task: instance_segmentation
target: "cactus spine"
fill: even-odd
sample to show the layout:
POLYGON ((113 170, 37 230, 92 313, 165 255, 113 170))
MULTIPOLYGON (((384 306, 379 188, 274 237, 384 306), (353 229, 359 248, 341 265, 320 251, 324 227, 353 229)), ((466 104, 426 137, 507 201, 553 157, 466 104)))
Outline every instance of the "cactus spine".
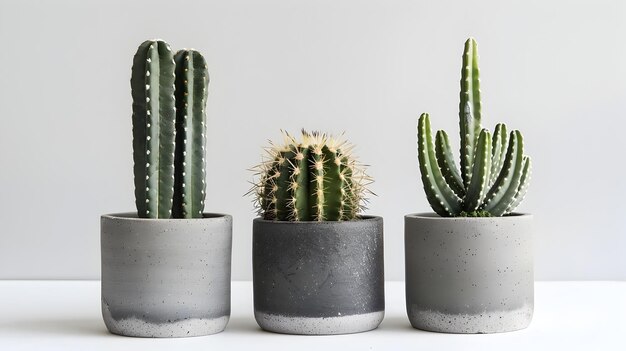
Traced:
POLYGON ((207 96, 208 74, 205 60, 198 52, 191 50, 183 50, 174 55, 169 45, 162 40, 148 40, 140 45, 134 57, 131 80, 131 86, 133 101, 133 149, 135 193, 138 216, 142 218, 190 218, 201 217, 204 205, 205 189, 204 173, 205 169, 205 107, 207 96))
POLYGON ((522 134, 514 129, 507 138, 507 130, 504 124, 497 124, 492 137, 489 130, 481 128, 481 105, 477 45, 474 39, 470 38, 465 42, 461 75, 460 109, 459 113, 461 145, 460 150, 460 173, 456 168, 447 134, 442 130, 438 131, 434 143, 430 123, 430 116, 425 113, 420 116, 418 123, 418 155, 424 188, 428 201, 435 212, 442 216, 500 216, 511 213, 522 201, 527 191, 532 166, 530 157, 524 155, 522 134))
POLYGON ((200 53, 194 50, 179 50, 174 57, 176 64, 176 138, 175 167, 175 182, 173 204, 173 214, 175 218, 197 218, 202 217, 206 190, 205 175, 206 113, 205 109, 208 91, 208 84, 209 80, 206 61, 200 53))
POLYGON ((302 131, 301 141, 284 132, 285 141, 283 145, 277 146, 273 145, 268 151, 268 159, 258 167, 260 180, 251 191, 256 192, 259 215, 265 219, 283 221, 337 221, 358 219, 358 212, 364 208, 366 188, 371 181, 360 164, 351 155, 352 145, 345 141, 336 139, 329 135, 302 131))

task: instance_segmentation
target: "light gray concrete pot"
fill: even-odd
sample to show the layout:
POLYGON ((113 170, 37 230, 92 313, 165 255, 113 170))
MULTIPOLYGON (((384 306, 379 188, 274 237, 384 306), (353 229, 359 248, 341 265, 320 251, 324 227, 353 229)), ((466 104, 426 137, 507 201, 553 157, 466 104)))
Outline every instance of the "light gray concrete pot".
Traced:
POLYGON ((406 302, 408 316, 413 327, 425 330, 450 333, 491 333, 512 331, 526 328, 532 320, 534 300, 534 288, 532 238, 532 215, 518 214, 502 217, 480 218, 442 218, 435 214, 413 214, 405 216, 406 302))
POLYGON ((313 335, 341 334, 363 332, 377 328, 384 316, 384 282, 383 219, 379 217, 364 217, 360 220, 336 222, 284 222, 255 219, 253 223, 253 263, 254 307, 256 322, 265 330, 279 333, 313 335))
POLYGON ((105 325, 111 333, 128 336, 151 337, 181 337, 207 335, 223 331, 230 317, 230 289, 232 226, 232 216, 219 214, 205 214, 203 219, 139 219, 134 212, 101 216, 102 301, 102 312, 105 325))

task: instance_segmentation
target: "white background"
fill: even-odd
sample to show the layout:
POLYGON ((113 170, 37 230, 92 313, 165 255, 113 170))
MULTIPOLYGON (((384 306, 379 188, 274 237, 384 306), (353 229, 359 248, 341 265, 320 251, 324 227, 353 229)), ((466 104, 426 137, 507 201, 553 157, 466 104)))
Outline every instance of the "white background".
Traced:
POLYGON ((418 114, 430 111, 434 128, 445 128, 458 146, 458 101, 461 54, 464 40, 470 35, 477 38, 481 57, 484 124, 491 128, 500 120, 523 131, 535 168, 529 195, 519 210, 535 214, 536 277, 540 280, 626 280, 626 178, 625 174, 626 73, 626 3, 622 1, 335 1, 327 0, 305 1, 121 1, 0 1, 0 278, 90 279, 99 277, 99 214, 134 210, 131 140, 130 68, 136 47, 145 39, 161 37, 175 48, 194 47, 206 55, 211 76, 208 110, 207 211, 231 213, 234 217, 233 280, 251 279, 251 199, 245 197, 252 175, 246 170, 258 162, 267 139, 279 139, 279 128, 294 132, 303 128, 346 134, 376 180, 370 213, 385 216, 386 272, 388 280, 403 280, 403 215, 429 210, 418 173, 415 130, 418 114))

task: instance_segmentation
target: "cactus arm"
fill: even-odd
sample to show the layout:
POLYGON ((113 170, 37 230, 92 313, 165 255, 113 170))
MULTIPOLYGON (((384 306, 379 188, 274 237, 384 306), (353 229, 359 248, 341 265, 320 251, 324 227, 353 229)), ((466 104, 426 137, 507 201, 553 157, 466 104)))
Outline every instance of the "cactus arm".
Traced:
POLYGON ((465 187, 468 188, 471 178, 473 155, 477 139, 481 130, 481 110, 480 87, 480 80, 478 62, 477 45, 475 39, 471 38, 466 41, 463 54, 460 87, 461 85, 459 111, 461 147, 460 146, 461 162, 461 172, 465 187))
POLYGON ((302 147, 298 147, 293 163, 292 183, 291 185, 293 193, 293 219, 300 221, 308 221, 312 220, 310 210, 308 197, 310 180, 309 179, 309 169, 308 165, 309 149, 302 147))
POLYGON ((522 172, 523 158, 523 137, 519 131, 512 131, 509 140, 509 145, 504 163, 503 168, 498 178, 490 190, 481 209, 489 212, 494 216, 502 216, 512 202, 519 187, 522 172))
POLYGON ((331 150, 328 146, 324 146, 322 150, 324 162, 324 206, 325 210, 324 213, 325 217, 324 220, 331 221, 337 221, 341 220, 341 205, 344 198, 342 191, 344 184, 341 178, 341 160, 338 156, 336 150, 331 150))
POLYGON ((519 205, 523 200, 527 192, 530 181, 532 170, 532 165, 530 157, 524 156, 523 164, 523 168, 519 186, 513 202, 510 204, 505 213, 506 214, 512 213, 519 205))
POLYGON ((180 50, 173 56, 176 63, 176 141, 175 164, 175 180, 173 204, 173 214, 175 218, 201 218, 204 209, 206 185, 205 180, 206 108, 208 85, 209 80, 206 61, 201 54, 193 50, 180 50))
POLYGON ((475 154, 475 158, 473 162, 472 178, 470 182, 470 185, 467 190, 467 194, 464 200, 464 211, 468 212, 472 212, 477 210, 488 190, 488 186, 491 168, 491 154, 492 150, 491 143, 491 137, 490 133, 487 129, 483 129, 480 134, 477 145, 475 154))
POLYGON ((465 190, 462 178, 457 169, 451 149, 448 136, 446 132, 440 129, 436 134, 435 143, 435 151, 438 164, 445 179, 448 184, 458 197, 465 197, 465 190))
POLYGON ((453 216, 461 212, 461 200, 452 190, 446 182, 438 166, 435 155, 429 118, 428 114, 425 113, 420 116, 418 123, 418 155, 421 174, 425 192, 428 200, 434 211, 441 216, 453 216))
POLYGON ((310 212, 313 220, 318 221, 323 221, 325 217, 324 210, 324 162, 322 150, 316 146, 311 146, 309 153, 309 166, 310 170, 309 181, 310 182, 309 201, 310 212))
POLYGON ((507 133, 507 129, 505 124, 500 123, 496 125, 494 132, 492 146, 492 162, 491 175, 489 183, 490 187, 495 182, 501 171, 506 155, 508 138, 507 133))
POLYGON ((133 101, 133 149, 135 193, 138 216, 144 218, 170 218, 171 214, 174 183, 174 147, 175 125, 174 68, 173 55, 168 45, 162 41, 146 41, 140 45, 135 56, 132 69, 131 86, 133 101))

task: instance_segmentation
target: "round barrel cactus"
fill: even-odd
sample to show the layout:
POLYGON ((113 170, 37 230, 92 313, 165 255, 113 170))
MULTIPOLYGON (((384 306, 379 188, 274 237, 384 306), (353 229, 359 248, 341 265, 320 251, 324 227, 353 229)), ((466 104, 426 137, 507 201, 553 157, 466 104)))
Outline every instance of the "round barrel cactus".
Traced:
POLYGON ((273 144, 268 148, 267 160, 257 167, 259 180, 251 191, 256 195, 259 216, 267 220, 290 221, 341 221, 358 219, 359 212, 365 208, 366 196, 370 192, 366 186, 371 183, 371 178, 366 174, 364 165, 360 164, 352 155, 353 146, 346 141, 329 135, 316 132, 310 133, 302 131, 300 140, 283 131, 284 141, 281 145, 273 144))

